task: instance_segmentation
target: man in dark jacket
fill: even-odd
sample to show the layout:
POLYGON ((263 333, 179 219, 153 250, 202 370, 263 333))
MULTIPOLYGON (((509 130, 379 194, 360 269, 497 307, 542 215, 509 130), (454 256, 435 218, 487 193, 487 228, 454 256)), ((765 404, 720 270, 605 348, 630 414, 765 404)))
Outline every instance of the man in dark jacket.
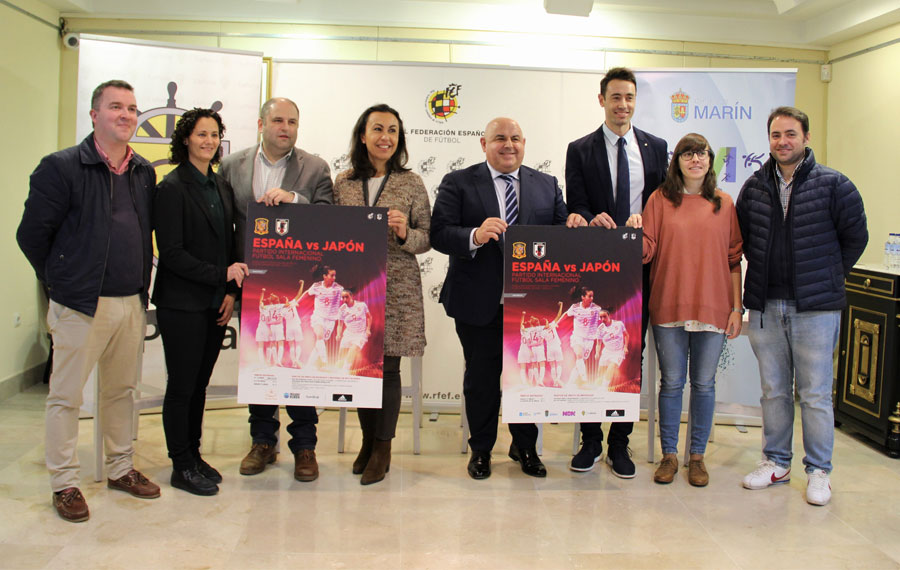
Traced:
MULTIPOLYGON (((604 110, 605 121, 597 130, 569 144, 566 157, 567 204, 569 211, 583 216, 592 225, 611 229, 624 225, 630 214, 640 214, 649 197, 665 179, 668 163, 667 142, 632 125, 637 95, 636 77, 630 69, 619 67, 610 69, 601 81, 598 99, 604 110)), ((616 422, 609 425, 607 462, 615 475, 621 478, 634 478, 636 472, 628 446, 634 423, 630 422, 616 422)), ((579 472, 590 471, 602 455, 603 432, 601 423, 581 422, 582 447, 570 462, 570 469, 579 472)), ((650 265, 645 265, 643 273, 643 290, 641 343, 643 352, 649 319, 650 265)))
MULTIPOLYGON (((485 479, 491 475, 491 452, 497 438, 497 424, 501 401, 503 313, 501 301, 503 289, 503 235, 510 224, 586 226, 587 222, 577 213, 568 214, 556 178, 522 165, 525 149, 525 136, 516 120, 500 117, 489 122, 480 141, 486 160, 465 169, 449 173, 443 178, 433 210, 430 237, 434 249, 449 256, 449 269, 441 290, 440 299, 448 316, 454 319, 466 363, 463 381, 466 415, 471 431, 469 442, 472 452, 467 471, 474 480, 485 479)), ((509 450, 510 458, 519 463, 524 473, 534 477, 546 477, 546 469, 536 452, 538 430, 535 424, 508 423, 513 440, 509 450)))
MULTIPOLYGON (((299 110, 296 103, 286 98, 271 98, 263 104, 259 112, 258 128, 261 139, 259 144, 237 152, 223 158, 219 173, 233 186, 235 197, 235 230, 239 240, 238 259, 243 259, 243 242, 245 238, 247 205, 253 201, 275 206, 283 203, 316 204, 333 204, 333 185, 327 163, 322 159, 294 146, 298 138, 299 110)), ((267 465, 276 462, 278 434, 280 429, 279 410, 278 405, 248 404, 251 440, 251 448, 240 464, 239 472, 243 475, 254 475, 262 472, 267 465)), ((284 406, 291 421, 287 428, 290 438, 288 446, 294 456, 295 465, 294 476, 297 481, 310 482, 318 478, 319 470, 315 452, 317 441, 316 427, 318 416, 314 406, 284 406)))
POLYGON ((838 340, 841 310, 845 305, 844 279, 865 248, 868 236, 862 199, 853 183, 843 174, 816 163, 812 150, 806 147, 810 136, 808 115, 793 107, 779 107, 767 119, 771 157, 744 185, 736 203, 747 262, 744 303, 750 311, 748 336, 760 366, 765 460, 742 480, 744 488, 759 489, 789 481, 792 452, 795 378, 800 401, 805 454, 803 461, 808 478, 806 501, 814 505, 826 505, 831 498, 830 474, 833 448, 832 355, 838 340))
POLYGON ((44 157, 31 176, 30 189, 17 235, 18 244, 49 293, 48 326, 53 338, 54 362, 46 408, 46 464, 50 472, 54 506, 61 518, 75 523, 89 519, 89 510, 79 488, 79 464, 77 456, 78 418, 84 384, 96 364, 99 387, 99 412, 104 439, 109 487, 142 498, 158 498, 160 489, 133 467, 133 392, 140 375, 140 358, 146 325, 145 312, 152 260, 150 204, 156 176, 151 165, 127 145, 137 126, 137 108, 132 86, 116 79, 102 84, 93 91, 90 114, 95 130, 78 145, 44 157))

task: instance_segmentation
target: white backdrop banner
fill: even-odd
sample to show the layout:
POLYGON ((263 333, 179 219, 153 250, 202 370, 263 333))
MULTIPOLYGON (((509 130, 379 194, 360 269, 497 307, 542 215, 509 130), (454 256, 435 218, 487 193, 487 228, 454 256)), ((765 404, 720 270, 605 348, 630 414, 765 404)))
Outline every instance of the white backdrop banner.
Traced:
POLYGON ((159 180, 171 169, 167 163, 170 137, 179 116, 186 110, 196 107, 213 108, 222 116, 226 131, 222 142, 224 153, 250 146, 257 142, 256 119, 260 105, 262 53, 239 52, 148 42, 130 41, 126 39, 83 35, 79 49, 78 91, 76 138, 73 144, 79 142, 93 130, 89 115, 91 95, 97 85, 111 79, 122 79, 134 86, 139 112, 138 128, 132 140, 133 149, 157 166, 159 180))
MULTIPOLYGON (((521 124, 527 141, 524 164, 555 176, 563 188, 566 144, 597 129, 605 117, 597 99, 602 73, 460 66, 284 61, 274 61, 272 95, 292 98, 300 107, 299 146, 326 159, 335 175, 349 166, 347 155, 353 125, 365 107, 384 102, 398 110, 405 124, 410 167, 422 177, 433 201, 440 181, 446 173, 485 160, 478 141, 487 122, 498 115, 512 117, 521 124)), ((705 135, 717 151, 717 161, 724 161, 722 188, 735 195, 743 182, 765 158, 767 150, 765 119, 772 107, 794 103, 795 72, 763 70, 655 70, 639 71, 635 125, 668 140, 670 151, 681 136, 693 130, 705 135)), ((447 317, 437 299, 448 265, 446 256, 432 251, 419 257, 425 297, 428 346, 424 358, 425 408, 458 407, 463 373, 463 359, 452 320, 447 317)), ((758 381, 749 392, 730 395, 724 400, 758 405, 758 381)), ((747 360, 733 357, 723 363, 747 360)))
POLYGON ((721 189, 736 198, 744 181, 764 163, 768 155, 768 146, 766 122, 770 112, 778 106, 794 104, 796 70, 648 70, 637 73, 637 103, 634 120, 637 126, 667 140, 670 154, 681 137, 690 132, 696 132, 706 137, 716 155, 714 166, 721 189))
MULTIPOLYGON (((214 108, 221 114, 226 130, 222 143, 224 154, 257 143, 257 117, 260 104, 262 53, 238 52, 98 36, 82 35, 79 56, 76 140, 72 144, 79 142, 93 130, 89 114, 92 91, 99 84, 111 79, 123 79, 134 87, 139 111, 138 128, 130 143, 135 150, 154 164, 159 180, 174 167, 168 164, 170 138, 177 120, 183 112, 194 107, 214 108)), ((151 311, 145 347, 142 383, 153 393, 163 393, 166 382, 162 345, 155 322, 155 316, 151 311)), ((237 351, 237 317, 229 325, 211 384, 236 386, 237 381, 238 357, 237 351)), ((93 378, 84 389, 84 410, 91 410, 94 398, 93 378)))
MULTIPOLYGON (((410 160, 408 165, 421 176, 433 202, 440 180, 447 173, 485 160, 479 140, 488 121, 500 115, 518 119, 526 137, 525 164, 556 176, 563 185, 566 143, 582 135, 601 121, 595 94, 600 77, 594 74, 449 66, 276 61, 273 67, 273 96, 289 97, 300 105, 299 147, 324 157, 331 166, 334 175, 349 167, 348 152, 352 129, 359 115, 372 104, 386 103, 397 109, 404 123, 410 160)), ((424 402, 427 409, 459 405, 464 363, 454 326, 437 299, 448 265, 447 257, 434 251, 418 256, 424 289, 427 347, 424 359, 424 402)))

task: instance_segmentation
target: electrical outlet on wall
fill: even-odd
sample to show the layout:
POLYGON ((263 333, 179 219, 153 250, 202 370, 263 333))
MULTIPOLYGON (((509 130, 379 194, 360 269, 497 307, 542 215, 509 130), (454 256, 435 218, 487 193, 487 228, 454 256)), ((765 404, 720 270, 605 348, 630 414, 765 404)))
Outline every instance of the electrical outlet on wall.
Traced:
POLYGON ((17 312, 16 312, 14 313, 13 314, 13 327, 17 327, 21 325, 21 314, 17 312))

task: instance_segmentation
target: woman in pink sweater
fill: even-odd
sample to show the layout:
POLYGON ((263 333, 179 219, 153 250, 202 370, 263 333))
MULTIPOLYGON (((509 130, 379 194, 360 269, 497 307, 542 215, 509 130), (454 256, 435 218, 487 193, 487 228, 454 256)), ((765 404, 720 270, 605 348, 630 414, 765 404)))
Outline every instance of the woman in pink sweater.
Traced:
POLYGON ((712 423, 715 404, 715 374, 726 336, 732 339, 740 334, 742 324, 741 271, 742 241, 732 198, 716 188, 716 175, 713 168, 714 154, 707 140, 699 134, 691 133, 683 137, 676 145, 665 182, 650 196, 642 215, 631 215, 626 226, 643 228, 643 263, 651 263, 651 291, 649 310, 661 372, 661 384, 659 394, 660 434, 663 458, 654 476, 656 483, 671 483, 678 469, 677 448, 683 393, 689 361, 691 387, 690 402, 691 424, 688 481, 692 486, 705 486, 709 481, 703 458, 712 423))

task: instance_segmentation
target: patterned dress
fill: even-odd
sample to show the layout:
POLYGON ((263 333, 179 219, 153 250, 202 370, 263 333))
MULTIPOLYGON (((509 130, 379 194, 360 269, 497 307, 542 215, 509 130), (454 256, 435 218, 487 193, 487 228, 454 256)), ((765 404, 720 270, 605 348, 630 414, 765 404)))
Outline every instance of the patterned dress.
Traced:
MULTIPOLYGON (((390 174, 375 205, 401 211, 408 217, 407 238, 402 244, 392 230, 388 229, 387 277, 386 294, 384 353, 390 356, 423 356, 425 344, 424 308, 420 273, 416 255, 427 252, 430 248, 429 234, 431 218, 431 208, 427 192, 421 178, 412 171, 390 174)), ((361 180, 349 180, 349 171, 339 173, 335 181, 334 190, 335 205, 365 206, 361 180)), ((371 187, 369 192, 377 190, 371 187)))

